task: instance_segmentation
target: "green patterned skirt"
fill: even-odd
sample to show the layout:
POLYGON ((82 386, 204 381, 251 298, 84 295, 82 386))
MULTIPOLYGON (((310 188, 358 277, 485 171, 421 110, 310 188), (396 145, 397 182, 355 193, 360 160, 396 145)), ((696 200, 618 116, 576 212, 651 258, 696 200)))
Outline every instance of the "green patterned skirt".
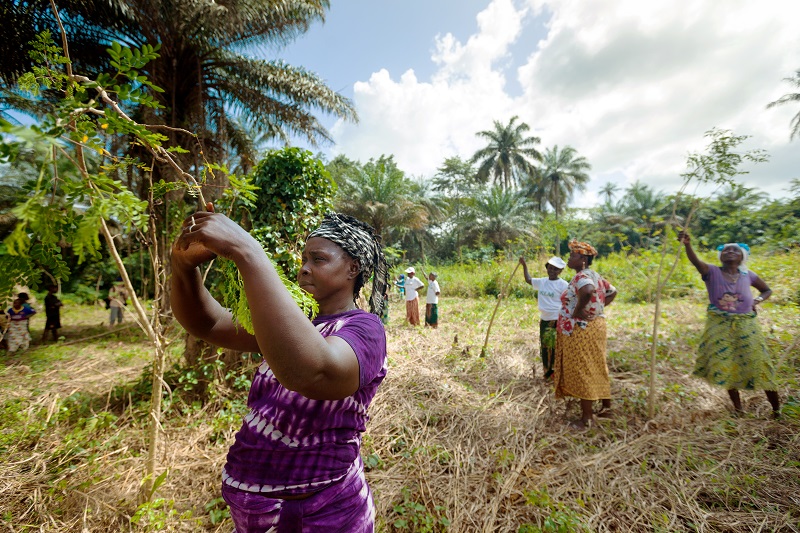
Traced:
POLYGON ((777 390, 775 379, 775 372, 767 346, 754 312, 745 314, 734 314, 723 311, 709 305, 706 325, 698 349, 698 356, 693 374, 704 379, 711 384, 722 387, 727 390, 735 389, 754 390, 777 390))
POLYGON ((426 315, 425 320, 426 324, 431 325, 438 325, 438 304, 426 304, 426 315))

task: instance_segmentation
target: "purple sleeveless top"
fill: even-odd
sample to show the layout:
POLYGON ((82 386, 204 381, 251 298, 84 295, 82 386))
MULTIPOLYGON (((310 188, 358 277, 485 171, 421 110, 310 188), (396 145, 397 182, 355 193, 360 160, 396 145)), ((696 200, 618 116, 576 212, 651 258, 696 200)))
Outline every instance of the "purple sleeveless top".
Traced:
POLYGON ((707 290, 710 304, 720 310, 736 314, 743 314, 752 312, 753 306, 753 296, 750 288, 753 282, 758 278, 754 272, 740 273, 736 282, 731 282, 725 279, 719 266, 709 265, 709 272, 703 277, 707 290))
POLYGON ((334 336, 342 338, 352 347, 359 362, 360 387, 352 396, 339 400, 313 400, 285 388, 279 383, 265 360, 256 371, 248 398, 249 412, 229 451, 223 473, 223 483, 244 491, 287 495, 313 492, 345 477, 350 469, 357 467, 362 434, 368 420, 367 409, 387 371, 386 337, 384 328, 378 317, 363 310, 353 310, 341 314, 318 317, 312 322, 323 337, 334 336))

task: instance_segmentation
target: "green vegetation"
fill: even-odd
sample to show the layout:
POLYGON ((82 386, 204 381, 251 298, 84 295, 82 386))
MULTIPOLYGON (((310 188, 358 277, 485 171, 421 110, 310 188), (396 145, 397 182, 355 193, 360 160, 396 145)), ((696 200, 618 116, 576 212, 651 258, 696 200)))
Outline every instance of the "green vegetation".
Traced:
MULTIPOLYGON (((353 106, 305 69, 242 57, 239 45, 283 42, 321 18, 329 2, 258 3, 222 18, 213 6, 172 4, 155 11, 140 1, 105 4, 85 0, 67 3, 68 31, 56 39, 57 10, 34 14, 23 1, 10 4, 26 42, 0 60, 2 101, 37 118, 34 127, 20 127, 0 118, 0 296, 8 296, 19 282, 36 291, 50 281, 64 288, 63 340, 11 356, 0 355, 0 472, 0 525, 22 531, 167 531, 230 528, 229 512, 218 496, 219 473, 226 449, 243 416, 250 375, 259 358, 194 345, 169 318, 168 271, 170 248, 185 218, 207 199, 251 229, 291 279, 306 233, 331 206, 370 222, 379 232, 395 265, 416 263, 438 272, 443 291, 441 329, 411 334, 401 324, 402 302, 392 303, 389 378, 375 402, 364 450, 381 531, 608 531, 785 530, 800 527, 796 504, 800 416, 798 380, 800 181, 794 179, 785 198, 771 200, 734 182, 740 162, 765 160, 762 151, 739 154, 731 149, 746 137, 712 129, 709 152, 690 155, 684 178, 728 185, 710 199, 665 193, 639 181, 622 190, 610 183, 603 187, 604 204, 587 210, 569 209, 570 200, 589 180, 590 163, 570 146, 536 149, 541 142, 518 117, 477 134, 488 142, 469 159, 448 158, 433 179, 407 177, 389 153, 363 163, 341 156, 326 165, 309 152, 290 147, 257 155, 262 141, 301 134, 313 142, 330 138, 311 110, 355 120, 353 106), (555 401, 548 386, 535 380, 536 313, 532 290, 516 275, 499 307, 497 298, 521 254, 540 266, 570 238, 590 239, 602 252, 594 267, 617 286, 621 295, 609 313, 609 361, 619 415, 583 436, 564 434, 564 403, 555 401), (702 281, 684 260, 666 279, 660 275, 677 225, 692 231, 706 260, 715 263, 714 244, 748 240, 754 251, 750 265, 775 291, 760 317, 781 378, 783 420, 767 421, 762 397, 746 397, 747 417, 730 419, 725 396, 689 377, 704 304, 702 281), (117 275, 124 279, 138 327, 105 330, 106 311, 98 304, 117 275), (488 357, 479 349, 492 309, 500 309, 488 357), (658 395, 657 411, 647 400, 647 381, 658 395), (73 38, 82 43, 71 57, 66 44, 73 38)), ((247 326, 247 308, 237 271, 224 261, 205 273, 214 289, 247 326)), ((769 105, 798 101, 792 93, 769 105)))
MULTIPOLYGON (((704 290, 696 276, 687 278, 680 297, 664 300, 658 344, 658 409, 653 421, 646 415, 652 304, 620 300, 609 308, 609 362, 617 417, 584 434, 566 433, 564 418, 577 415, 576 407, 556 400, 539 376, 537 358, 537 312, 532 290, 521 283, 500 306, 486 359, 478 357, 495 296, 469 292, 508 277, 515 263, 498 261, 486 268, 448 266, 439 272, 443 291, 440 329, 411 332, 403 323, 403 304, 393 297, 389 328, 390 373, 372 407, 363 453, 378 511, 379 531, 473 531, 485 529, 509 531, 610 531, 613 525, 635 531, 689 531, 701 528, 749 531, 754 523, 778 531, 800 520, 791 501, 796 492, 800 425, 800 382, 797 377, 800 306, 789 298, 800 280, 785 267, 798 261, 797 252, 768 256, 754 248, 752 267, 762 272, 776 293, 759 315, 778 369, 784 419, 774 422, 762 393, 743 393, 747 416, 731 418, 726 395, 689 376, 704 315, 704 290), (453 293, 460 279, 469 297, 453 293)), ((28 352, 0 360, 0 452, 5 457, 0 473, 9 482, 0 493, 0 525, 20 530, 79 531, 85 514, 89 529, 150 531, 231 529, 228 510, 219 497, 219 468, 245 413, 248 378, 258 361, 249 358, 241 371, 225 376, 212 364, 207 401, 199 403, 193 393, 191 369, 182 365, 181 330, 170 330, 162 423, 166 444, 158 458, 166 473, 148 505, 134 503, 141 479, 150 392, 148 342, 136 328, 106 329, 107 310, 73 303, 63 309, 64 342, 34 345, 28 352)), ((646 280, 635 262, 615 253, 599 261, 597 268, 611 279, 646 280)), ((37 342, 43 322, 39 316, 31 324, 37 342)))
MULTIPOLYGON (((618 252, 599 257, 593 264, 593 268, 609 279, 619 290, 618 302, 642 303, 653 302, 654 280, 661 254, 650 250, 641 250, 636 253, 618 252)), ((514 268, 518 256, 509 254, 507 259, 500 257, 488 264, 480 262, 457 265, 426 266, 425 271, 437 270, 442 287, 447 286, 447 295, 463 298, 475 298, 498 295, 502 285, 514 268)), ((748 266, 759 274, 773 289, 772 301, 781 304, 800 304, 800 276, 792 266, 797 259, 797 251, 773 251, 768 247, 752 247, 752 254, 748 266)), ((695 294, 705 286, 693 266, 685 258, 677 266, 664 291, 666 297, 679 298, 695 294)), ((528 298, 533 291, 520 274, 512 280, 508 293, 509 298, 528 298)), ((543 254, 529 259, 532 274, 545 275, 544 264, 551 255, 543 254)), ((717 262, 716 252, 708 251, 699 254, 702 260, 713 264, 717 262)), ((568 271, 561 276, 568 279, 568 271)))

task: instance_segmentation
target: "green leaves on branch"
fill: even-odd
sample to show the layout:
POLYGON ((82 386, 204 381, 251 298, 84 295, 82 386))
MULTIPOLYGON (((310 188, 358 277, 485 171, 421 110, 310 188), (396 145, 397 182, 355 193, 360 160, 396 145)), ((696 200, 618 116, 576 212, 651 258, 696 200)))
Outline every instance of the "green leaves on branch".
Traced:
POLYGON ((221 204, 229 206, 238 203, 242 208, 251 209, 255 207, 255 202, 257 199, 257 194, 259 187, 253 183, 252 179, 247 176, 243 177, 232 174, 228 176, 230 187, 223 190, 222 200, 221 204))
POLYGON ((682 174, 686 182, 695 181, 704 184, 734 184, 733 178, 738 175, 749 173, 739 168, 744 163, 761 163, 767 161, 768 157, 767 153, 761 149, 739 152, 735 150, 750 136, 733 134, 730 130, 724 130, 713 128, 705 133, 705 137, 710 140, 705 153, 691 153, 687 159, 687 171, 682 174))
POLYGON ((200 179, 197 184, 180 181, 173 181, 169 182, 162 179, 153 184, 151 191, 154 198, 162 198, 169 193, 182 190, 194 198, 198 197, 201 188, 210 180, 215 180, 214 171, 221 171, 226 177, 230 185, 223 190, 221 200, 215 204, 218 211, 223 211, 236 201, 240 202, 244 205, 251 207, 255 198, 256 187, 249 178, 228 174, 227 166, 214 163, 206 162, 200 172, 200 179))
POLYGON ((79 262, 100 256, 100 231, 104 220, 124 231, 140 230, 148 226, 147 201, 141 200, 120 181, 114 178, 132 167, 150 170, 143 162, 127 156, 116 157, 108 151, 110 135, 125 135, 129 143, 157 148, 167 141, 167 137, 131 120, 122 114, 119 104, 123 102, 132 106, 159 107, 152 97, 152 92, 163 92, 139 72, 146 64, 156 58, 159 46, 144 45, 136 50, 114 42, 108 50, 116 74, 100 74, 95 81, 69 71, 69 60, 46 30, 31 43, 32 70, 19 78, 19 88, 38 99, 45 92, 56 92, 59 98, 38 124, 25 128, 0 121, 0 157, 4 163, 14 164, 24 150, 44 154, 39 177, 24 200, 11 211, 19 221, 5 243, 6 263, 14 262, 19 268, 10 267, 4 272, 15 273, 14 278, 38 279, 37 268, 45 268, 56 278, 67 279, 69 272, 61 256, 61 247, 71 246, 79 262), (71 162, 72 170, 68 173, 51 171, 61 159, 71 162), (84 150, 68 153, 70 145, 80 145, 84 150), (91 99, 85 89, 95 89, 98 97, 91 99), (99 154, 99 162, 92 164, 92 152, 99 154), (87 162, 96 169, 89 170, 87 162), (24 268, 34 269, 25 273, 24 268))
POLYGON ((146 126, 119 115, 113 106, 125 103, 133 107, 143 106, 153 108, 163 107, 153 98, 152 92, 165 92, 150 81, 140 71, 147 63, 157 58, 160 44, 155 46, 144 44, 140 49, 125 47, 116 42, 107 50, 111 57, 111 65, 118 69, 115 74, 101 73, 95 81, 81 76, 71 76, 62 70, 63 66, 69 63, 61 48, 55 44, 49 32, 44 31, 30 44, 33 48, 30 55, 34 62, 33 70, 19 78, 19 88, 37 97, 45 90, 63 91, 63 97, 58 103, 56 113, 45 118, 39 131, 47 135, 58 136, 64 133, 63 128, 69 125, 69 138, 75 142, 84 144, 104 154, 104 133, 112 134, 118 133, 131 135, 144 145, 160 146, 168 139, 164 135, 149 131, 146 126), (100 98, 87 100, 86 89, 93 89, 107 98, 117 97, 116 103, 100 98))
POLYGON ((112 59, 110 65, 117 69, 117 75, 113 77, 105 74, 98 77, 97 84, 103 86, 109 85, 119 76, 126 76, 131 83, 113 84, 112 90, 121 101, 134 101, 141 105, 153 108, 162 107, 142 87, 146 87, 155 92, 164 92, 164 90, 151 83, 146 76, 140 74, 139 69, 143 68, 147 63, 159 57, 156 52, 160 49, 160 43, 155 46, 145 44, 139 49, 124 47, 115 41, 107 51, 112 59))
POLYGON ((54 203, 45 189, 37 187, 26 201, 14 207, 12 211, 19 221, 16 227, 6 240, 9 255, 32 255, 37 243, 46 249, 53 259, 38 261, 42 265, 48 267, 56 278, 65 279, 69 276, 66 266, 61 260, 60 246, 65 243, 71 244, 80 263, 90 257, 98 258, 101 245, 99 234, 102 220, 112 220, 121 225, 141 229, 145 228, 147 223, 147 202, 140 200, 120 183, 103 173, 91 175, 91 185, 86 181, 65 180, 61 184, 62 195, 54 203), (91 198, 91 204, 85 207, 79 206, 91 198))
POLYGON ((0 295, 5 300, 14 293, 15 284, 18 284, 34 288, 38 287, 39 272, 35 264, 30 258, 3 254, 4 245, 0 245, 0 270, 3 274, 0 278, 0 295))
POLYGON ((72 98, 75 92, 84 93, 84 88, 70 79, 66 73, 61 70, 62 66, 68 64, 69 60, 64 56, 61 48, 55 44, 49 31, 45 31, 40 34, 30 43, 32 48, 29 54, 34 64, 31 71, 22 75, 18 80, 18 84, 21 90, 28 92, 35 96, 39 96, 42 88, 49 90, 65 91, 67 98, 72 98))
MULTIPOLYGON (((98 124, 103 131, 107 134, 126 134, 131 136, 136 139, 139 144, 147 145, 155 147, 162 146, 168 139, 165 135, 148 130, 146 126, 129 120, 121 116, 113 110, 104 110, 103 117, 98 120, 98 124)), ((179 149, 174 149, 170 151, 179 151, 179 149)))
MULTIPOLYGON (((305 315, 312 317, 318 312, 318 305, 311 295, 292 281, 299 263, 304 236, 321 222, 324 214, 332 209, 331 199, 335 186, 321 162, 312 155, 310 151, 288 147, 268 152, 249 176, 229 176, 230 187, 224 192, 221 204, 248 211, 251 227, 251 235, 260 242, 284 285, 305 315)), ((253 333, 252 320, 240 273, 233 262, 222 260, 219 269, 222 276, 221 289, 221 299, 224 306, 231 310, 235 320, 242 324, 246 331, 253 333)))
MULTIPOLYGON (((238 269, 233 261, 222 259, 218 269, 222 275, 221 289, 222 293, 222 304, 231 311, 235 322, 239 322, 248 333, 254 334, 250 308, 244 290, 243 281, 238 269)), ((318 313, 318 304, 309 293, 287 278, 283 270, 271 257, 270 259, 282 282, 304 314, 312 318, 318 313)))

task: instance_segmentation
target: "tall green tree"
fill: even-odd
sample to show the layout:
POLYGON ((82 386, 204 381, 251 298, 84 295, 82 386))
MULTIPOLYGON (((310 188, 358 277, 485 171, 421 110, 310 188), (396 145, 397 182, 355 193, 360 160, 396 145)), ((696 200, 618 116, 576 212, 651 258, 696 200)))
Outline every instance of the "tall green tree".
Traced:
POLYGON ((269 250, 274 261, 280 265, 291 279, 295 278, 300 264, 305 235, 320 224, 325 214, 333 208, 332 200, 335 190, 335 183, 321 161, 315 158, 310 151, 294 147, 286 147, 280 150, 270 150, 256 166, 251 174, 256 198, 251 204, 239 204, 248 211, 253 235, 269 250))
POLYGON ((432 250, 436 247, 438 239, 435 230, 439 223, 445 221, 448 206, 444 198, 433 194, 431 181, 421 178, 411 179, 407 198, 425 210, 426 223, 420 226, 416 225, 407 227, 403 226, 396 227, 391 233, 394 240, 399 241, 403 249, 411 252, 411 257, 418 257, 422 263, 427 263, 428 250, 432 250))
POLYGON ((458 157, 451 157, 446 159, 438 169, 432 181, 432 189, 446 202, 446 214, 447 218, 444 224, 445 234, 451 236, 454 249, 459 252, 460 258, 461 240, 460 230, 466 210, 470 203, 479 184, 474 167, 471 162, 458 157))
POLYGON ((532 235, 531 204, 526 198, 512 191, 507 190, 499 186, 494 187, 477 195, 468 216, 463 225, 463 231, 471 244, 488 241, 497 250, 505 248, 510 241, 524 235, 532 235))
POLYGON ((484 182, 490 180, 507 190, 511 190, 524 181, 534 172, 534 161, 542 161, 542 154, 534 147, 542 141, 538 136, 525 136, 531 127, 523 122, 517 123, 519 116, 513 116, 505 126, 499 121, 494 121, 494 130, 479 131, 476 135, 489 141, 487 146, 477 151, 471 158, 471 162, 478 165, 477 176, 484 182))
POLYGON ((437 192, 449 198, 462 198, 470 192, 474 187, 480 183, 477 177, 476 172, 472 163, 457 156, 446 159, 438 169, 432 180, 432 189, 437 192))
POLYGON ((616 183, 612 182, 608 182, 600 188, 599 193, 604 198, 605 204, 610 204, 616 196, 620 189, 616 183))
MULTIPOLYGON (((782 105, 792 103, 800 104, 800 92, 786 94, 777 100, 772 102, 767 105, 767 108, 771 108, 782 105)), ((790 139, 792 139, 796 136, 800 137, 800 111, 799 110, 792 119, 790 124, 791 130, 790 139)), ((793 77, 785 78, 783 79, 799 90, 800 90, 800 70, 797 70, 793 77)))
POLYGON ((586 172, 592 168, 585 157, 578 155, 576 149, 570 146, 566 146, 561 149, 556 144, 552 149, 548 148, 545 151, 539 176, 543 186, 543 194, 549 204, 553 207, 557 221, 560 214, 572 198, 576 190, 584 191, 589 180, 589 176, 586 172))
POLYGON ((353 216, 372 225, 385 243, 389 244, 406 230, 422 230, 430 220, 430 211, 414 191, 414 184, 397 165, 392 156, 381 155, 378 159, 370 159, 365 165, 352 161, 343 156, 339 156, 328 164, 327 168, 338 185, 338 190, 334 200, 335 207, 340 211, 353 216))
MULTIPOLYGON (((251 55, 254 50, 265 52, 290 42, 306 31, 313 22, 322 21, 330 3, 326 0, 228 0, 219 2, 131 0, 57 0, 71 47, 72 62, 89 75, 105 70, 109 65, 104 49, 114 40, 132 44, 161 44, 159 56, 141 70, 151 82, 164 91, 155 95, 159 109, 139 107, 130 111, 138 121, 168 127, 160 131, 169 137, 170 144, 180 144, 189 148, 190 153, 182 157, 183 162, 197 168, 204 159, 219 160, 227 143, 236 139, 243 126, 286 142, 291 135, 303 136, 313 143, 330 141, 330 135, 314 114, 321 112, 354 121, 357 115, 350 101, 327 87, 321 78, 303 68, 289 65, 282 61, 257 59, 251 55)), ((3 28, 14 28, 3 40, 5 55, 0 55, 0 72, 8 102, 13 102, 14 92, 11 87, 20 73, 29 69, 29 59, 19 52, 40 30, 49 29, 57 35, 57 25, 48 0, 11 0, 1 10, 3 28)))

